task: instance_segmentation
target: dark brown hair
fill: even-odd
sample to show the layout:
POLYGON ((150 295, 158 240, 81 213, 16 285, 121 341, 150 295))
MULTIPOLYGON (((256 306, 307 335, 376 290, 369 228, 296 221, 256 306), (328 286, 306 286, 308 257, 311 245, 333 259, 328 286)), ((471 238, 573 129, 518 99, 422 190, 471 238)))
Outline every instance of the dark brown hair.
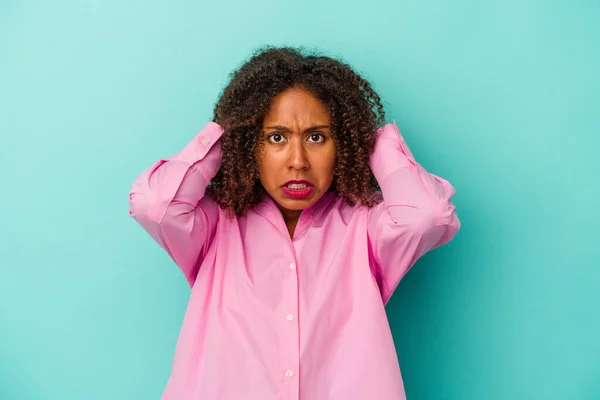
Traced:
POLYGON ((375 131, 384 121, 385 117, 380 98, 368 82, 356 73, 349 65, 329 57, 310 54, 298 49, 268 47, 258 51, 245 63, 231 74, 231 80, 221 94, 215 107, 213 120, 225 130, 221 138, 222 166, 207 189, 207 193, 229 212, 230 216, 245 214, 249 208, 259 203, 266 194, 258 178, 258 161, 256 155, 262 144, 261 137, 263 119, 276 96, 287 89, 294 87, 300 87, 310 92, 325 104, 331 116, 332 131, 337 151, 334 180, 330 191, 334 191, 351 205, 358 203, 371 207, 375 201, 373 195, 379 188, 369 166, 369 158, 375 143, 375 131))

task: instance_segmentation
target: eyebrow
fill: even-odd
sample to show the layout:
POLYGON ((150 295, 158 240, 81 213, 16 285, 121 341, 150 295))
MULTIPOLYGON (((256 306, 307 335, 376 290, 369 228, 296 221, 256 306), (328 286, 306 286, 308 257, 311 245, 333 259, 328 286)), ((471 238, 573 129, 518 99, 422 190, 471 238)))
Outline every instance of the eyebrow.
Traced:
MULTIPOLYGON (((286 132, 291 132, 291 129, 288 128, 284 126, 274 125, 276 126, 268 126, 264 127, 264 129, 268 129, 281 131, 286 132)), ((317 130, 326 128, 330 128, 330 126, 328 125, 315 125, 305 130, 304 132, 311 132, 317 130)))

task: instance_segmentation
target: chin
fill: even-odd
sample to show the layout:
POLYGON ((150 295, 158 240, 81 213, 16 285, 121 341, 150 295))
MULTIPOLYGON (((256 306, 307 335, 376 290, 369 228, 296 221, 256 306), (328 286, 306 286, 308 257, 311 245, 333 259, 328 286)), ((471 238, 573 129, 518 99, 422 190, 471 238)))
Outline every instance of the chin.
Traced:
POLYGON ((316 202, 319 198, 313 199, 315 198, 303 199, 299 200, 295 199, 290 199, 286 198, 284 199, 280 199, 280 201, 276 201, 279 205, 289 210, 298 211, 303 210, 309 207, 316 202))

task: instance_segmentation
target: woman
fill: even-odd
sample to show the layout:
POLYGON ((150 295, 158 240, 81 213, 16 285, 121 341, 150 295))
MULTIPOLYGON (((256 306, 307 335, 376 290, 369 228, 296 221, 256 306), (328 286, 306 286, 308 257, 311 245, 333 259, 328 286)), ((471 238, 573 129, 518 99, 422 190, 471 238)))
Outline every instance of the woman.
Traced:
POLYGON ((403 275, 426 252, 449 241, 460 227, 451 198, 455 191, 447 181, 425 171, 415 160, 395 124, 383 125, 384 113, 380 99, 368 83, 345 64, 327 57, 307 56, 291 48, 270 48, 258 53, 234 73, 216 105, 214 117, 180 153, 156 163, 137 178, 130 194, 130 213, 168 253, 184 273, 192 291, 163 399, 242 400, 300 399, 305 400, 396 400, 405 398, 398 362, 384 307, 403 275))

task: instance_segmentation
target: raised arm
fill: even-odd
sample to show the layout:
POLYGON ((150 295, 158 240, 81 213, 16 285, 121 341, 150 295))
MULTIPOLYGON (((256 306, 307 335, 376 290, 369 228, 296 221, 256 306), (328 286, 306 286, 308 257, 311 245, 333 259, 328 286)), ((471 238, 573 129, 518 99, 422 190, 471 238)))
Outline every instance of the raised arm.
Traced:
POLYGON ((129 196, 130 206, 129 214, 137 221, 170 256, 183 272, 191 287, 194 283, 200 264, 213 238, 218 220, 218 205, 205 195, 205 190, 211 179, 215 176, 221 165, 221 151, 219 139, 223 132, 220 126, 212 122, 207 124, 181 152, 167 159, 159 160, 141 174, 134 182, 129 196))
POLYGON ((455 194, 455 189, 448 181, 428 172, 416 162, 402 135, 395 124, 388 124, 378 130, 378 137, 374 151, 370 159, 370 166, 382 190, 383 202, 369 211, 368 233, 375 270, 381 275, 377 278, 382 285, 381 289, 384 303, 388 301, 400 280, 421 256, 430 250, 450 241, 461 226, 450 197, 455 194))

